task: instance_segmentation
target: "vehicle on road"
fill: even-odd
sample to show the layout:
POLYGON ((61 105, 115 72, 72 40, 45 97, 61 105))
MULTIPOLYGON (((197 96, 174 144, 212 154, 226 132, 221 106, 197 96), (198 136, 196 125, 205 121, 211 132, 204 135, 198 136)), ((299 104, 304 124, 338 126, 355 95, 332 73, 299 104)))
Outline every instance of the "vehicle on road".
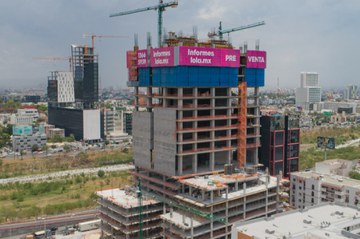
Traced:
POLYGON ((98 220, 94 220, 80 223, 78 225, 78 230, 81 232, 97 229, 100 227, 101 220, 99 218, 98 220))

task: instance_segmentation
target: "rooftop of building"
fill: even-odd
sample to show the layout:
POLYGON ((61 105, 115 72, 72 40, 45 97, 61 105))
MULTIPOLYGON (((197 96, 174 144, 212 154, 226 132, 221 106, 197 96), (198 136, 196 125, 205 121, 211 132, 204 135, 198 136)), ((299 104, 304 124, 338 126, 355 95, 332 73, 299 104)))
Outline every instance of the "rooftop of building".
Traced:
POLYGON ((202 225, 207 219, 198 217, 193 215, 190 217, 181 213, 174 211, 164 214, 163 214, 160 216, 163 220, 175 225, 186 230, 191 228, 191 225, 195 228, 202 225))
POLYGON ((340 187, 344 186, 360 188, 360 185, 359 180, 349 178, 349 177, 340 176, 331 174, 332 175, 327 174, 323 174, 313 171, 304 171, 300 172, 295 172, 290 174, 293 175, 300 177, 307 178, 313 178, 317 180, 321 180, 323 183, 327 183, 336 186, 340 187))
POLYGON ((260 177, 265 177, 265 174, 259 173, 248 174, 244 173, 235 173, 228 175, 221 173, 223 174, 216 174, 201 176, 197 176, 185 179, 180 179, 181 183, 185 184, 192 187, 201 189, 206 191, 210 191, 227 188, 229 184, 237 182, 241 182, 255 180, 260 177))
MULTIPOLYGON (((115 188, 117 189, 111 189, 99 191, 96 192, 97 195, 103 199, 111 202, 121 207, 128 209, 136 207, 139 205, 137 196, 133 190, 127 190, 119 189, 115 188)), ((160 203, 157 200, 143 196, 142 199, 142 206, 143 206, 160 203)))
POLYGON ((301 210, 295 210, 275 215, 275 216, 268 218, 257 219, 246 222, 240 222, 233 225, 233 236, 240 232, 256 239, 259 238, 266 238, 270 239, 274 238, 290 238, 294 239, 307 238, 350 238, 349 235, 352 234, 358 236, 353 238, 359 238, 360 234, 360 216, 359 209, 335 204, 323 204, 301 210), (348 228, 348 232, 344 230, 348 228))

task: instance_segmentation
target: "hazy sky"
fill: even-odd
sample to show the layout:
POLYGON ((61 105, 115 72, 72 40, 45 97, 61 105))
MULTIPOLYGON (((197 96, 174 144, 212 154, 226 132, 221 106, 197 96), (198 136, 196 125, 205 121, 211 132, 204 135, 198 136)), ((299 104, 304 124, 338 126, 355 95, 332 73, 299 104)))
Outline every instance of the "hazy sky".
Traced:
MULTIPOLYGON (((182 31, 184 35, 191 35, 193 26, 197 26, 199 38, 205 40, 209 31, 218 26, 219 21, 223 21, 223 30, 263 20, 267 25, 230 34, 231 40, 234 46, 240 46, 247 40, 250 49, 254 48, 256 39, 260 39, 260 48, 268 52, 268 62, 266 72, 266 88, 276 88, 278 77, 281 88, 294 88, 299 86, 300 71, 315 71, 319 73, 321 85, 325 87, 333 87, 355 84, 359 85, 360 27, 360 0, 183 0, 179 0, 179 6, 174 9, 170 8, 163 14, 166 31, 182 31)), ((53 57, 70 56, 70 44, 91 44, 91 40, 82 38, 83 33, 93 33, 97 35, 118 35, 129 36, 129 38, 98 38, 95 42, 96 51, 99 55, 100 87, 125 87, 127 78, 127 70, 125 66, 125 52, 133 47, 133 35, 138 32, 140 48, 145 48, 146 32, 151 31, 153 45, 157 44, 157 11, 149 11, 121 17, 109 18, 109 14, 158 4, 158 0, 136 0, 132 1, 118 0, 0 0, 0 88, 11 87, 33 87, 47 84, 47 77, 52 70, 68 70, 68 61, 49 61, 33 60, 34 57, 54 56, 53 57)))

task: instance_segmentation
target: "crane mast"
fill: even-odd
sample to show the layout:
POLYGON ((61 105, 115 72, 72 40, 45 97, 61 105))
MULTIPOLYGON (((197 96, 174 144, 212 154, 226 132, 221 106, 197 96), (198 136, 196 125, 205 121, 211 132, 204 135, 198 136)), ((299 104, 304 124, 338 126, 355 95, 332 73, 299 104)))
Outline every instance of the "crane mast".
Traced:
POLYGON ((161 47, 162 39, 162 31, 163 17, 162 15, 166 8, 169 7, 177 7, 178 3, 178 1, 172 1, 167 3, 163 3, 163 0, 159 0, 159 4, 157 5, 132 10, 120 12, 118 13, 110 14, 110 17, 116 17, 121 16, 128 15, 140 12, 152 10, 157 10, 158 12, 158 47, 161 47))
POLYGON ((219 27, 217 32, 213 31, 214 32, 209 32, 208 35, 211 38, 215 37, 213 36, 218 36, 220 40, 223 40, 223 34, 228 34, 235 31, 239 31, 251 28, 257 27, 263 25, 265 25, 265 21, 260 21, 262 22, 251 23, 253 24, 244 25, 239 27, 223 30, 222 27, 222 22, 219 23, 219 27))

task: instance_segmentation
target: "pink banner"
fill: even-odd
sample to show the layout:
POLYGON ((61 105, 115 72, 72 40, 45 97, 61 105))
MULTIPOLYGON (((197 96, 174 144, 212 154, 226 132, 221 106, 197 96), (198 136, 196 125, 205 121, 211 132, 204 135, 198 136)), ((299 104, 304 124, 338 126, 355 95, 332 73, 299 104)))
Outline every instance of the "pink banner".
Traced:
POLYGON ((179 47, 179 65, 198 66, 212 66, 235 67, 239 67, 240 63, 240 51, 231 49, 210 48, 192 47, 179 47))
POLYGON ((151 49, 151 53, 150 62, 151 67, 159 67, 174 66, 174 48, 172 47, 167 47, 163 48, 151 49))
POLYGON ((146 49, 144 50, 138 50, 137 53, 137 67, 148 67, 148 62, 147 51, 146 49))
POLYGON ((134 52, 132 51, 127 51, 126 54, 126 62, 127 68, 130 68, 132 64, 132 60, 134 56, 134 52))
POLYGON ((246 63, 247 68, 266 68, 266 53, 265 51, 261 51, 249 50, 247 52, 247 65, 246 63))

